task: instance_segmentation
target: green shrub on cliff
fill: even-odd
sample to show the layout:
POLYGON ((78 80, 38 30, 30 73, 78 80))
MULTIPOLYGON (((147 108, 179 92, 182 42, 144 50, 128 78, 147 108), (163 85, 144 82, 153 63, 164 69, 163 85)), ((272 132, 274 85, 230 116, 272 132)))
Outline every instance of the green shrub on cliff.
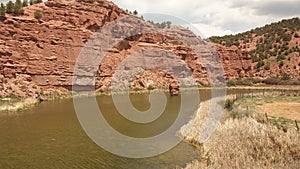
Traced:
POLYGON ((22 15, 24 14, 24 10, 23 7, 28 6, 28 0, 20 1, 22 0, 16 0, 16 2, 14 3, 11 1, 7 2, 6 7, 2 2, 1 4, 0 11, 0 15, 4 16, 5 14, 5 13, 17 15, 22 15))
POLYGON ((0 9, 0 15, 3 16, 4 16, 6 12, 5 5, 2 3, 1 2, 0 9))
POLYGON ((281 60, 279 63, 279 68, 281 68, 284 64, 283 60, 282 62, 281 60))
POLYGON ((35 11, 34 13, 34 17, 39 20, 40 19, 42 18, 42 14, 38 11, 35 11))
POLYGON ((282 80, 290 80, 290 76, 288 74, 284 73, 281 79, 282 80))
POLYGON ((170 28, 172 24, 172 22, 170 21, 165 21, 161 23, 156 23, 152 21, 147 21, 150 23, 159 28, 167 28, 165 27, 170 28))
POLYGON ((149 90, 154 90, 155 88, 151 85, 150 85, 146 88, 149 90))
POLYGON ((9 14, 14 12, 14 3, 11 1, 9 1, 6 5, 6 13, 10 13, 9 14))
POLYGON ((261 60, 257 63, 256 68, 257 69, 258 69, 263 66, 265 65, 265 64, 263 60, 261 60))
POLYGON ((39 4, 37 3, 42 3, 44 1, 40 0, 30 0, 29 3, 30 5, 39 4))
POLYGON ((28 0, 23 0, 22 7, 27 7, 28 5, 28 0))
POLYGON ((264 68, 266 70, 270 70, 270 63, 267 63, 264 68))
POLYGON ((20 15, 24 14, 24 11, 22 7, 22 3, 21 0, 16 0, 15 4, 14 2, 14 6, 13 13, 16 15, 20 15))
POLYGON ((278 55, 277 57, 277 61, 281 61, 285 59, 285 56, 283 55, 278 55))

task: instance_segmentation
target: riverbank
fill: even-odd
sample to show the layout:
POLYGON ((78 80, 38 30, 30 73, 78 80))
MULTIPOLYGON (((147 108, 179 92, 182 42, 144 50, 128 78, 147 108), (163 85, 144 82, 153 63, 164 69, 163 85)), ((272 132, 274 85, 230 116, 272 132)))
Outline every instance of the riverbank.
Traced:
POLYGON ((38 99, 32 98, 19 99, 5 98, 0 100, 0 112, 3 111, 17 111, 17 110, 29 108, 39 103, 38 99))
MULTIPOLYGON (((300 97, 294 97, 280 96, 278 97, 264 97, 244 98, 236 100, 230 109, 225 112, 224 116, 219 125, 209 140, 203 144, 199 143, 200 127, 206 117, 205 113, 209 110, 210 104, 209 102, 201 103, 201 106, 197 115, 190 123, 182 127, 180 132, 186 140, 197 147, 201 147, 202 156, 200 158, 187 165, 185 169, 214 168, 231 168, 234 166, 238 168, 297 168, 300 164, 300 134, 296 127, 295 123, 290 127, 283 127, 279 125, 278 119, 283 119, 278 117, 273 118, 271 115, 276 116, 279 114, 270 114, 267 118, 262 110, 267 110, 261 108, 268 108, 269 104, 276 103, 277 106, 284 105, 289 105, 286 103, 300 104, 300 97), (189 129, 193 130, 189 133, 185 133, 189 129)), ((294 109, 298 114, 300 109, 294 109)), ((291 118, 290 113, 287 117, 291 118)), ((285 120, 285 124, 287 124, 287 120, 285 120)), ((283 111, 279 116, 282 116, 283 111)), ((290 122, 294 122, 292 119, 290 122)))
MULTIPOLYGON (((20 97, 7 97, 1 98, 0 96, 0 113, 3 112, 13 112, 30 108, 44 101, 53 101, 65 99, 70 99, 74 97, 81 97, 81 98, 85 97, 89 97, 103 95, 110 95, 112 94, 108 91, 95 92, 84 92, 80 93, 68 92, 61 92, 54 91, 35 97, 24 97, 26 98, 20 97)), ((130 95, 141 94, 150 93, 150 91, 146 90, 142 90, 138 91, 130 91, 129 93, 130 95)), ((167 92, 167 90, 164 91, 167 92)))
MULTIPOLYGON (((39 97, 34 98, 36 97, 14 98, 16 97, 12 98, 8 97, 2 99, 0 95, 0 112, 7 111, 16 111, 26 109, 38 104, 41 100, 39 97)), ((49 101, 64 99, 69 99, 73 97, 88 97, 96 95, 111 95, 111 91, 107 91, 89 92, 75 93, 68 91, 56 91, 54 90, 40 96, 43 98, 42 101, 48 100, 49 101)), ((255 86, 242 86, 226 87, 226 90, 262 90, 260 91, 267 90, 271 91, 274 90, 278 90, 276 91, 283 90, 287 91, 294 90, 300 90, 300 86, 290 86, 262 85, 259 85, 255 86)), ((146 90, 148 89, 140 90, 142 89, 138 90, 133 90, 129 91, 129 95, 142 94, 149 93, 154 91, 154 93, 156 89, 152 90, 146 90)), ((214 87, 198 87, 199 92, 200 91, 205 90, 218 89, 218 87, 212 88, 214 87)), ((228 94, 226 98, 230 98, 235 97, 231 94, 228 94)), ((163 92, 168 92, 168 89, 162 89, 163 92)), ((183 90, 187 90, 189 89, 185 89, 183 90)))
POLYGON ((35 106, 44 101, 52 101, 64 99, 68 99, 72 98, 72 96, 71 92, 59 92, 53 91, 55 92, 48 93, 44 95, 40 95, 35 97, 24 97, 26 98, 19 97, 21 98, 16 97, 12 97, 0 98, 0 113, 3 112, 14 112, 16 111, 25 110, 35 106))
POLYGON ((286 131, 280 130, 274 126, 267 124, 258 122, 252 118, 244 118, 240 119, 228 119, 220 125, 209 140, 202 145, 204 150, 200 159, 188 164, 185 169, 216 168, 231 168, 233 167, 241 169, 252 168, 269 168, 273 169, 280 168, 297 168, 300 164, 299 158, 300 152, 300 134, 295 130, 288 130, 286 131))

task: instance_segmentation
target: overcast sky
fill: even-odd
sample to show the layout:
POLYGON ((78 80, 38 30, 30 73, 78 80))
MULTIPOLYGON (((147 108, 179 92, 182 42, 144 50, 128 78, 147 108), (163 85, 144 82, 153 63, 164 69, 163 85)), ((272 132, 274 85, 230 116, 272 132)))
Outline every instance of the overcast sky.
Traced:
POLYGON ((158 13, 172 15, 186 20, 192 24, 206 37, 217 35, 233 34, 246 31, 256 27, 265 25, 272 22, 276 22, 286 18, 299 17, 300 15, 300 0, 111 0, 123 9, 136 10, 140 13, 158 13))
MULTIPOLYGON (((265 25, 272 22, 276 22, 286 18, 299 17, 300 15, 300 0, 111 0, 123 9, 128 9, 131 11, 136 10, 140 13, 156 13, 169 15, 181 18, 192 24, 194 26, 202 33, 201 36, 209 37, 215 35, 235 34, 237 33, 246 31, 256 27, 265 25)), ((167 19, 165 18, 160 18, 156 17, 156 21, 162 21, 167 19)), ((0 0, 0 2, 6 2, 9 0, 0 0)), ((154 20, 153 18, 148 18, 144 18, 154 20)))

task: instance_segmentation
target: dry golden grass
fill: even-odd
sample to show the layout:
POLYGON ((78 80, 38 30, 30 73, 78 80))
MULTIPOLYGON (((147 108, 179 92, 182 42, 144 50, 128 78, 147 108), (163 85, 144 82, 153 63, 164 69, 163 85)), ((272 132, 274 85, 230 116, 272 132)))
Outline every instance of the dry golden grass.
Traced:
MULTIPOLYGON (((296 131, 294 127, 284 131, 268 123, 259 116, 256 116, 255 110, 253 108, 253 117, 247 117, 235 119, 229 118, 225 119, 218 127, 209 140, 202 145, 202 157, 187 165, 185 169, 220 168, 236 168, 241 169, 245 168, 262 169, 275 169, 279 168, 288 169, 298 169, 300 165, 300 131, 296 131)), ((187 141, 195 144, 199 143, 200 127, 207 116, 207 113, 211 105, 210 102, 203 102, 197 114, 193 120, 182 128, 180 133, 184 136, 187 141), (190 128, 192 130, 188 132, 190 128)), ((291 97, 289 101, 295 101, 291 97)), ((273 99, 271 103, 274 103, 273 99)))
POLYGON ((33 98, 27 98, 23 100, 19 100, 10 102, 6 102, 0 105, 0 114, 3 110, 4 111, 11 113, 13 112, 11 111, 15 111, 26 108, 27 107, 29 107, 38 103, 38 100, 33 98))
POLYGON ((276 168, 291 169, 298 169, 300 165, 300 133, 292 128, 286 132, 282 131, 271 125, 259 123, 254 118, 243 118, 241 119, 229 119, 220 125, 209 140, 203 144, 204 148, 204 158, 200 161, 195 161, 192 163, 187 165, 185 169, 216 168, 236 168, 241 169, 245 168, 262 169, 276 168))

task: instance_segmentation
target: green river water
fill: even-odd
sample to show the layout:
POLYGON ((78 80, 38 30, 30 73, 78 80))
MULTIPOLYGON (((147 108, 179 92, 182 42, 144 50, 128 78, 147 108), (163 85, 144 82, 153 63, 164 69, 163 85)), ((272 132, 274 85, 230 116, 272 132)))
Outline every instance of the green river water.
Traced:
MULTIPOLYGON (((116 156, 106 151, 95 144, 86 134, 80 125, 75 112, 72 99, 44 102, 31 109, 10 114, 0 114, 0 169, 7 169, 11 168, 22 169, 62 169, 66 168, 99 169, 164 169, 175 168, 177 165, 182 167, 186 164, 199 157, 199 152, 189 144, 182 142, 168 152, 155 157, 140 159, 133 159, 116 156)), ((143 124, 145 125, 130 124, 118 113, 113 104, 111 96, 102 95, 97 97, 98 104, 106 120, 110 122, 111 126, 121 133, 126 134, 135 133, 135 137, 146 137, 152 135, 158 134, 171 124, 176 116, 176 111, 180 105, 180 97, 171 97, 166 95, 168 103, 164 113, 157 122, 161 128, 151 129, 151 125, 143 124)), ((134 106, 139 110, 144 111, 149 108, 148 94, 143 94, 139 95, 132 95, 131 100, 134 106)), ((209 99, 209 91, 202 91, 201 100, 209 99)))

